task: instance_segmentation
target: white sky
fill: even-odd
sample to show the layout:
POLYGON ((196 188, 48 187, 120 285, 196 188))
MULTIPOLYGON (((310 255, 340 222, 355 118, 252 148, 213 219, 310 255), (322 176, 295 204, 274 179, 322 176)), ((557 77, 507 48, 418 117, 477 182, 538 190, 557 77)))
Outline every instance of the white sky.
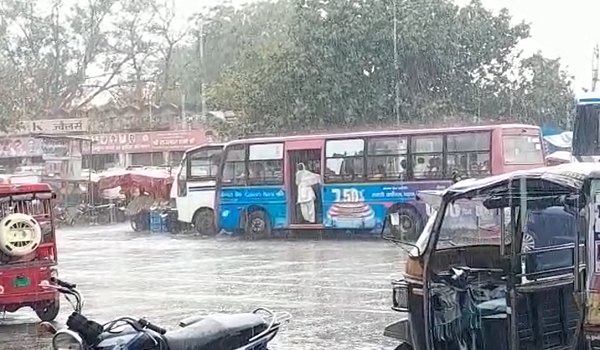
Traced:
MULTIPOLYGON (((592 0, 546 1, 542 0, 481 0, 485 6, 494 10, 498 10, 504 7, 508 8, 517 21, 524 20, 530 23, 532 27, 532 38, 523 44, 526 55, 541 50, 545 56, 552 58, 559 57, 571 75, 575 76, 574 88, 589 87, 591 83, 591 61, 593 48, 596 43, 600 42, 600 31, 597 35, 596 24, 600 15, 600 0, 592 0)), ((218 0, 174 0, 176 5, 178 13, 190 13, 200 11, 203 7, 218 3, 218 0)), ((465 4, 470 0, 454 0, 459 4, 465 4)), ((242 3, 247 1, 241 0, 233 0, 232 3, 242 3)))
MULTIPOLYGON (((590 0, 548 1, 538 0, 481 0, 486 7, 497 10, 507 7, 516 20, 524 20, 531 24, 531 39, 524 43, 523 49, 530 54, 540 49, 545 56, 553 58, 559 57, 571 75, 575 76, 574 88, 578 90, 582 87, 590 88, 591 82, 591 60, 594 46, 600 42, 600 33, 597 28, 600 11, 600 1, 590 0)), ((457 0, 456 3, 463 3, 468 0, 457 0)))

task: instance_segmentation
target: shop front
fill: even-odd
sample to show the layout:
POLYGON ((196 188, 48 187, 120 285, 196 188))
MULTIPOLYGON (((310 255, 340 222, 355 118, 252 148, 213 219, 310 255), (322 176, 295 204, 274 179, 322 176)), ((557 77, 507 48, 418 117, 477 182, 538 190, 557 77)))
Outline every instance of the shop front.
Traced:
MULTIPOLYGON (((160 131, 148 132, 126 133, 97 134, 89 136, 95 141, 92 147, 91 167, 97 170, 101 170, 109 167, 148 166, 155 166, 176 165, 180 159, 179 155, 186 150, 194 146, 213 141, 212 131, 200 129, 198 130, 160 131)), ((87 166, 89 161, 85 161, 87 166)))

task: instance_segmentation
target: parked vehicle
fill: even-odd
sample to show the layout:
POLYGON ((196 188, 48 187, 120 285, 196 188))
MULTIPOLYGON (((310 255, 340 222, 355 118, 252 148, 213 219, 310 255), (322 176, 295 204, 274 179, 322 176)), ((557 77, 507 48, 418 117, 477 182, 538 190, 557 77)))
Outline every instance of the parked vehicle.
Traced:
POLYGON ((57 253, 54 221, 53 216, 53 202, 55 195, 48 184, 40 183, 33 184, 0 184, 0 312, 15 312, 20 309, 26 307, 32 308, 41 320, 48 321, 54 320, 58 314, 60 306, 59 295, 55 290, 40 289, 39 284, 48 281, 57 276, 57 253))
POLYGON ((145 210, 144 211, 140 211, 130 216, 130 225, 132 229, 136 232, 138 232, 149 231, 150 225, 150 215, 149 211, 145 210))
POLYGON ((169 169, 159 168, 135 168, 131 169, 114 169, 98 175, 94 183, 99 191, 104 191, 112 189, 119 188, 122 193, 127 193, 128 202, 126 207, 124 203, 117 203, 117 208, 113 210, 113 221, 121 221, 125 216, 130 222, 131 226, 134 231, 147 231, 150 227, 150 212, 158 209, 167 213, 171 211, 168 201, 173 179, 169 169))
POLYGON ((580 162, 596 162, 600 161, 600 149, 599 145, 600 137, 600 92, 577 93, 575 101, 575 112, 573 120, 572 147, 572 153, 576 160, 580 162))
POLYGON ((454 177, 481 177, 543 166, 545 162, 539 126, 508 124, 454 128, 426 129, 395 129, 384 131, 246 139, 233 141, 227 144, 223 151, 223 161, 218 174, 216 196, 218 230, 244 235, 249 238, 269 238, 275 231, 292 230, 339 230, 377 235, 387 221, 395 236, 416 239, 428 217, 425 207, 415 202, 415 191, 444 189, 450 185, 454 177))
POLYGON ((73 218, 74 224, 80 224, 84 223, 91 224, 103 225, 111 223, 111 216, 113 211, 114 213, 115 204, 109 204, 93 205, 85 203, 81 203, 78 207, 75 215, 73 218))
POLYGON ((61 206, 57 205, 54 208, 54 212, 55 224, 57 227, 66 226, 73 226, 75 222, 75 220, 70 214, 67 209, 61 206))
POLYGON ((516 172, 483 179, 461 181, 444 191, 419 193, 418 198, 429 203, 433 212, 417 242, 413 244, 392 239, 399 244, 412 246, 402 279, 393 282, 392 309, 410 315, 386 327, 384 334, 401 342, 397 349, 414 350, 461 350, 589 349, 589 343, 583 340, 586 334, 593 340, 594 328, 600 330, 600 318, 595 310, 600 300, 600 225, 597 208, 600 203, 600 163, 576 163, 516 172))
POLYGON ((188 224, 193 225, 198 233, 204 235, 216 235, 215 212, 215 197, 216 179, 221 158, 221 154, 224 146, 223 144, 205 144, 194 147, 186 151, 181 161, 181 165, 175 178, 171 192, 171 198, 175 198, 178 220, 188 224))
POLYGON ((75 311, 69 317, 66 324, 67 328, 56 331, 50 324, 45 326, 55 333, 52 339, 52 349, 57 350, 69 349, 76 350, 136 350, 140 349, 149 350, 177 350, 200 349, 238 350, 267 350, 269 342, 275 338, 283 323, 292 318, 288 312, 278 313, 262 308, 257 309, 250 313, 232 314, 199 315, 183 319, 175 329, 167 330, 144 319, 137 319, 129 317, 121 317, 103 325, 89 319, 82 314, 83 300, 75 285, 56 279, 53 284, 44 287, 55 290, 75 298, 75 311))

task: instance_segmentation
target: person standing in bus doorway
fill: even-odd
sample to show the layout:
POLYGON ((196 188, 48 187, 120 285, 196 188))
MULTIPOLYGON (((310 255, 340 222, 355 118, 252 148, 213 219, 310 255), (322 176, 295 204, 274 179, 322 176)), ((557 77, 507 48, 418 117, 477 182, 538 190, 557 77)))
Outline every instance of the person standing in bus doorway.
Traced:
POLYGON ((303 219, 310 223, 316 223, 315 206, 316 194, 313 187, 315 185, 320 184, 321 180, 320 175, 311 172, 305 169, 304 163, 298 163, 297 166, 296 178, 297 192, 297 202, 300 206, 303 219))

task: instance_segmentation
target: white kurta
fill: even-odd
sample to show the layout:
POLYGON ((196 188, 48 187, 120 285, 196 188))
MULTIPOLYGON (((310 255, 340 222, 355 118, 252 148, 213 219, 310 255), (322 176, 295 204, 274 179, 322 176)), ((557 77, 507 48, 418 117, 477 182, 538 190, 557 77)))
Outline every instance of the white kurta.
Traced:
POLYGON ((302 163, 301 170, 297 170, 296 176, 297 192, 298 190, 297 202, 300 206, 302 215, 305 220, 311 223, 316 223, 315 212, 315 203, 316 195, 312 186, 321 182, 320 176, 305 169, 302 163))

